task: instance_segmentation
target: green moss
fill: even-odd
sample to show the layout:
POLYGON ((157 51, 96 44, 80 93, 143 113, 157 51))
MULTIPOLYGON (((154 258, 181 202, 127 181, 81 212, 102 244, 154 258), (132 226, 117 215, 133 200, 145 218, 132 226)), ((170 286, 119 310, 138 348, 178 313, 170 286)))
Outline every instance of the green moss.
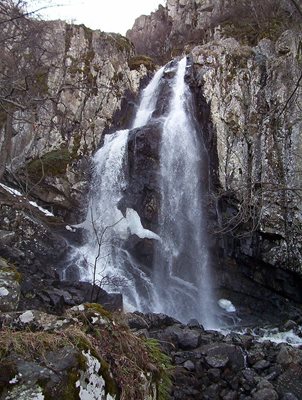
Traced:
POLYGON ((153 61, 150 57, 143 55, 138 55, 133 57, 128 60, 128 63, 130 70, 139 70, 140 66, 143 65, 148 69, 146 70, 154 71, 155 69, 155 65, 153 61))
POLYGON ((226 36, 233 37, 237 40, 242 44, 252 45, 253 46, 257 44, 261 39, 266 38, 273 40, 276 40, 285 29, 284 24, 284 19, 280 17, 276 17, 274 18, 270 18, 266 21, 262 21, 261 23, 255 22, 248 20, 239 18, 235 21, 224 21, 222 24, 223 31, 226 36))
POLYGON ((81 135, 78 131, 73 137, 73 146, 71 152, 71 159, 74 160, 78 158, 79 156, 78 151, 80 147, 81 141, 81 135))
POLYGON ((122 52, 125 51, 129 53, 133 51, 133 46, 130 40, 120 34, 113 33, 109 33, 107 38, 118 50, 122 52))
POLYGON ((34 82, 36 86, 37 91, 41 94, 47 94, 49 90, 48 83, 48 71, 42 70, 41 70, 37 72, 34 77, 34 82))
POLYGON ((64 400, 75 400, 79 398, 79 387, 76 387, 76 382, 78 381, 79 377, 79 370, 74 368, 70 370, 69 369, 67 376, 67 380, 64 386, 64 388, 61 399, 64 400))
POLYGON ((35 181, 40 181, 43 177, 52 176, 57 176, 65 174, 67 166, 70 162, 72 158, 67 148, 61 148, 61 149, 50 151, 52 152, 47 153, 40 158, 35 159, 28 163, 26 167, 27 172, 30 178, 35 181))
POLYGON ((108 311, 103 308, 100 304, 96 303, 85 303, 85 309, 88 310, 93 311, 110 320, 112 320, 112 314, 108 311))
POLYGON ((105 390, 106 394, 110 394, 112 396, 116 396, 116 400, 120 399, 119 393, 120 395, 120 391, 116 383, 112 377, 109 364, 104 360, 99 360, 101 364, 101 374, 105 382, 105 390))
POLYGON ((169 395, 172 383, 171 380, 171 373, 172 367, 170 358, 164 353, 160 349, 158 341, 154 339, 146 339, 145 343, 149 353, 150 357, 155 364, 158 368, 158 372, 154 376, 154 382, 156 383, 158 391, 158 400, 165 400, 169 399, 169 395))
POLYGON ((17 270, 15 266, 11 264, 8 264, 6 260, 0 257, 0 271, 2 271, 10 274, 13 275, 13 279, 19 283, 21 282, 22 277, 21 273, 17 270))

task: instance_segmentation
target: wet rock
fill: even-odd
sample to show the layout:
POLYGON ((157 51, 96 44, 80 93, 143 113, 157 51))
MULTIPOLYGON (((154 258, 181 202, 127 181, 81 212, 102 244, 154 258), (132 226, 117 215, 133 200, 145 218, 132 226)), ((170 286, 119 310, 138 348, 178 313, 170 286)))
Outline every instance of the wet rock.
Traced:
POLYGON ((238 346, 221 343, 222 344, 218 344, 210 346, 209 347, 206 351, 208 357, 214 357, 222 360, 222 364, 226 358, 227 357, 230 363, 230 366, 235 370, 241 370, 245 365, 244 355, 241 348, 238 346))
POLYGON ((290 364, 292 361, 293 360, 291 355, 288 349, 289 348, 284 345, 282 345, 280 350, 276 358, 276 360, 279 364, 284 365, 290 364))
POLYGON ((281 396, 287 393, 291 393, 297 397, 298 399, 302 398, 302 367, 298 363, 287 367, 284 373, 279 376, 277 382, 277 390, 279 395, 281 396))
POLYGON ((210 368, 207 372, 207 374, 210 380, 217 383, 218 382, 219 382, 221 374, 221 370, 218 368, 210 368))
POLYGON ((154 313, 149 313, 145 314, 139 313, 140 316, 144 316, 151 330, 156 329, 166 328, 176 324, 180 324, 181 323, 174 318, 161 313, 158 314, 154 313))
POLYGON ((27 309, 25 308, 35 309, 57 313, 63 313, 66 308, 83 303, 90 303, 92 302, 101 304, 107 309, 111 311, 123 309, 123 302, 122 295, 117 293, 113 294, 110 294, 98 286, 94 286, 87 282, 60 281, 51 279, 37 279, 39 276, 35 276, 31 280, 27 279, 21 284, 22 296, 19 306, 20 309, 27 309))
POLYGON ((203 393, 203 398, 206 400, 218 399, 219 393, 221 390, 221 385, 217 384, 219 383, 214 383, 206 388, 203 393))
POLYGON ((183 364, 183 367, 189 371, 193 371, 195 370, 195 366, 193 362, 189 360, 187 361, 183 364))
POLYGON ((287 330, 295 329, 297 327, 297 323, 295 321, 289 320, 284 324, 283 328, 284 330, 285 331, 289 331, 287 330))
POLYGON ((208 356, 206 357, 206 361, 210 367, 215 368, 225 368, 229 361, 229 359, 227 355, 218 355, 216 356, 208 356))
POLYGON ((195 319, 191 319, 187 324, 188 327, 193 329, 196 328, 201 328, 202 330, 202 325, 198 322, 199 321, 195 319))
POLYGON ((142 313, 136 312, 134 313, 130 313, 125 315, 126 319, 127 319, 127 323, 130 329, 140 330, 143 329, 148 329, 149 327, 148 323, 147 322, 144 318, 144 316, 142 313))
POLYGON ((255 379, 257 375, 255 371, 253 369, 247 368, 242 373, 242 375, 244 379, 249 385, 253 385, 255 381, 255 379))
POLYGON ((238 397, 236 392, 234 391, 230 391, 232 392, 229 392, 221 398, 224 400, 237 400, 238 397))
POLYGON ((264 354, 264 353, 258 346, 255 350, 255 348, 248 352, 248 363, 252 365, 258 362, 259 361, 263 360, 264 354))
POLYGON ((200 342, 200 332, 199 332, 195 330, 187 329, 178 325, 177 325, 170 327, 165 330, 165 334, 166 334, 170 335, 172 339, 180 349, 185 350, 189 350, 197 348, 200 342))
POLYGON ((252 368, 256 370, 257 371, 261 371, 267 369, 271 365, 269 361, 267 360, 259 360, 259 362, 258 360, 255 364, 254 363, 252 368))

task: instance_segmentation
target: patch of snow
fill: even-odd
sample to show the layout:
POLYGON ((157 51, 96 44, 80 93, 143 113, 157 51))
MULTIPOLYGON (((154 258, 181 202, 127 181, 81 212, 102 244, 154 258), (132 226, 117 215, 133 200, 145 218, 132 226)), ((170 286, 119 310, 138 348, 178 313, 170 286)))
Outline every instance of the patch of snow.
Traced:
POLYGON ((67 225, 65 226, 66 230, 67 230, 71 232, 76 232, 76 229, 73 228, 69 225, 67 225))
POLYGON ((22 194, 18 191, 5 185, 1 183, 0 182, 0 186, 4 189, 10 193, 15 196, 22 196, 22 194))
POLYGON ((54 216, 54 214, 38 205, 37 203, 33 201, 29 201, 29 203, 33 206, 37 208, 47 216, 54 216))
MULTIPOLYGON (((7 186, 1 183, 0 182, 0 186, 4 189, 10 193, 15 196, 19 196, 24 197, 21 193, 22 192, 17 191, 17 190, 7 186)), ((37 208, 47 216, 54 216, 54 214, 43 208, 38 205, 37 203, 33 201, 28 201, 30 202, 28 203, 37 208)))
POLYGON ((17 375, 9 381, 9 384, 14 384, 18 382, 19 380, 19 376, 17 375))
POLYGON ((80 304, 80 305, 73 306, 70 310, 75 311, 84 311, 85 309, 85 308, 84 304, 80 304))
POLYGON ((0 297, 3 297, 8 295, 9 293, 9 291, 4 287, 0 287, 0 297))
POLYGON ((85 357, 87 361, 87 366, 86 371, 82 371, 80 375, 80 379, 76 383, 76 387, 79 387, 80 390, 79 395, 80 400, 97 400, 101 399, 108 400, 114 400, 115 396, 113 397, 109 394, 106 395, 105 388, 105 381, 100 374, 101 365, 98 359, 92 356, 88 350, 88 352, 82 351, 82 353, 85 357))
POLYGON ((35 317, 34 316, 32 312, 33 311, 27 310, 29 311, 26 311, 22 314, 19 316, 20 321, 23 323, 28 323, 34 320, 35 317))
POLYGON ((234 306, 230 300, 224 299, 219 299, 218 301, 218 305, 223 309, 228 312, 235 312, 236 310, 235 306, 234 306))
POLYGON ((160 237, 152 231, 148 230, 143 227, 139 216, 137 212, 131 208, 127 208, 126 211, 126 218, 127 224, 131 234, 134 234, 143 239, 144 238, 160 240, 160 237))

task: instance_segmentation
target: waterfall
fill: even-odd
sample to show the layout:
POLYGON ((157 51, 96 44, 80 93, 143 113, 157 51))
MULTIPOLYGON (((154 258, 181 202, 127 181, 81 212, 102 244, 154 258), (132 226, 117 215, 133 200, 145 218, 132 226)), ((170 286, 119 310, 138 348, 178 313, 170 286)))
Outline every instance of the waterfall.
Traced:
POLYGON ((159 234, 161 241, 157 247, 153 277, 156 294, 155 309, 184 321, 190 318, 196 318, 202 321, 205 326, 209 327, 213 326, 213 313, 211 313, 211 302, 212 298, 209 268, 209 256, 206 243, 205 220, 202 209, 202 187, 201 154, 203 153, 192 116, 191 94, 185 82, 186 57, 179 62, 177 71, 173 84, 173 96, 169 112, 164 122, 160 155, 161 195, 162 193, 161 209, 159 221, 159 234))
POLYGON ((92 281, 96 265, 96 282, 107 283, 110 290, 114 290, 114 284, 122 282, 122 286, 116 289, 123 292, 125 302, 128 307, 142 311, 164 312, 177 318, 184 322, 191 318, 198 318, 207 328, 212 325, 211 301, 212 297, 209 270, 209 256, 206 243, 205 220, 203 213, 202 166, 202 154, 204 153, 196 127, 190 91, 185 81, 186 65, 185 57, 175 67, 162 67, 142 93, 141 100, 131 130, 118 131, 110 135, 106 135, 103 147, 94 155, 94 167, 90 201, 86 219, 82 225, 87 233, 86 244, 75 251, 74 258, 81 267, 81 279, 92 281), (160 163, 159 167, 160 209, 158 216, 158 228, 156 232, 144 228, 137 211, 127 206, 123 209, 121 202, 128 189, 127 174, 128 150, 127 145, 130 132, 136 132, 154 121, 160 126, 161 138, 159 155, 160 163), (125 244, 132 236, 145 240, 152 240, 155 246, 152 271, 145 269, 125 244), (162 81, 171 71, 175 74, 168 87, 169 98, 164 98, 168 106, 161 117, 154 113, 160 96, 162 81))
MULTIPOLYGON (((129 130, 121 130, 105 136, 103 146, 97 151, 93 159, 93 178, 91 184, 90 200, 85 221, 79 227, 84 228, 86 233, 86 242, 82 247, 73 249, 71 259, 71 265, 75 264, 79 267, 81 280, 93 281, 95 263, 96 267, 95 281, 111 291, 122 291, 126 305, 129 309, 145 309, 147 305, 147 300, 140 296, 136 285, 138 281, 145 293, 151 293, 153 289, 150 279, 140 268, 131 255, 123 248, 123 244, 129 235, 134 234, 142 238, 158 239, 158 235, 142 227, 138 214, 133 209, 127 209, 125 217, 119 209, 118 205, 127 186, 125 170, 127 162, 127 145, 129 130)), ((159 82, 163 73, 163 67, 156 73, 147 87, 143 90, 139 107, 133 124, 133 128, 145 125, 150 120, 156 104, 159 82)))

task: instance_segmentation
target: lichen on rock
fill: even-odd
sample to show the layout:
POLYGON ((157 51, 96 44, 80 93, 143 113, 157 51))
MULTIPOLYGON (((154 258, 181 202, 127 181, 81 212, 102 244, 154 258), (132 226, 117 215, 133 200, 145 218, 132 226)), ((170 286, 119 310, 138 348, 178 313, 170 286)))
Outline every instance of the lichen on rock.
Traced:
POLYGON ((16 268, 7 263, 3 258, 0 258, 0 311, 3 312, 9 311, 13 311, 17 309, 19 303, 20 291, 20 275, 17 271, 16 268))

